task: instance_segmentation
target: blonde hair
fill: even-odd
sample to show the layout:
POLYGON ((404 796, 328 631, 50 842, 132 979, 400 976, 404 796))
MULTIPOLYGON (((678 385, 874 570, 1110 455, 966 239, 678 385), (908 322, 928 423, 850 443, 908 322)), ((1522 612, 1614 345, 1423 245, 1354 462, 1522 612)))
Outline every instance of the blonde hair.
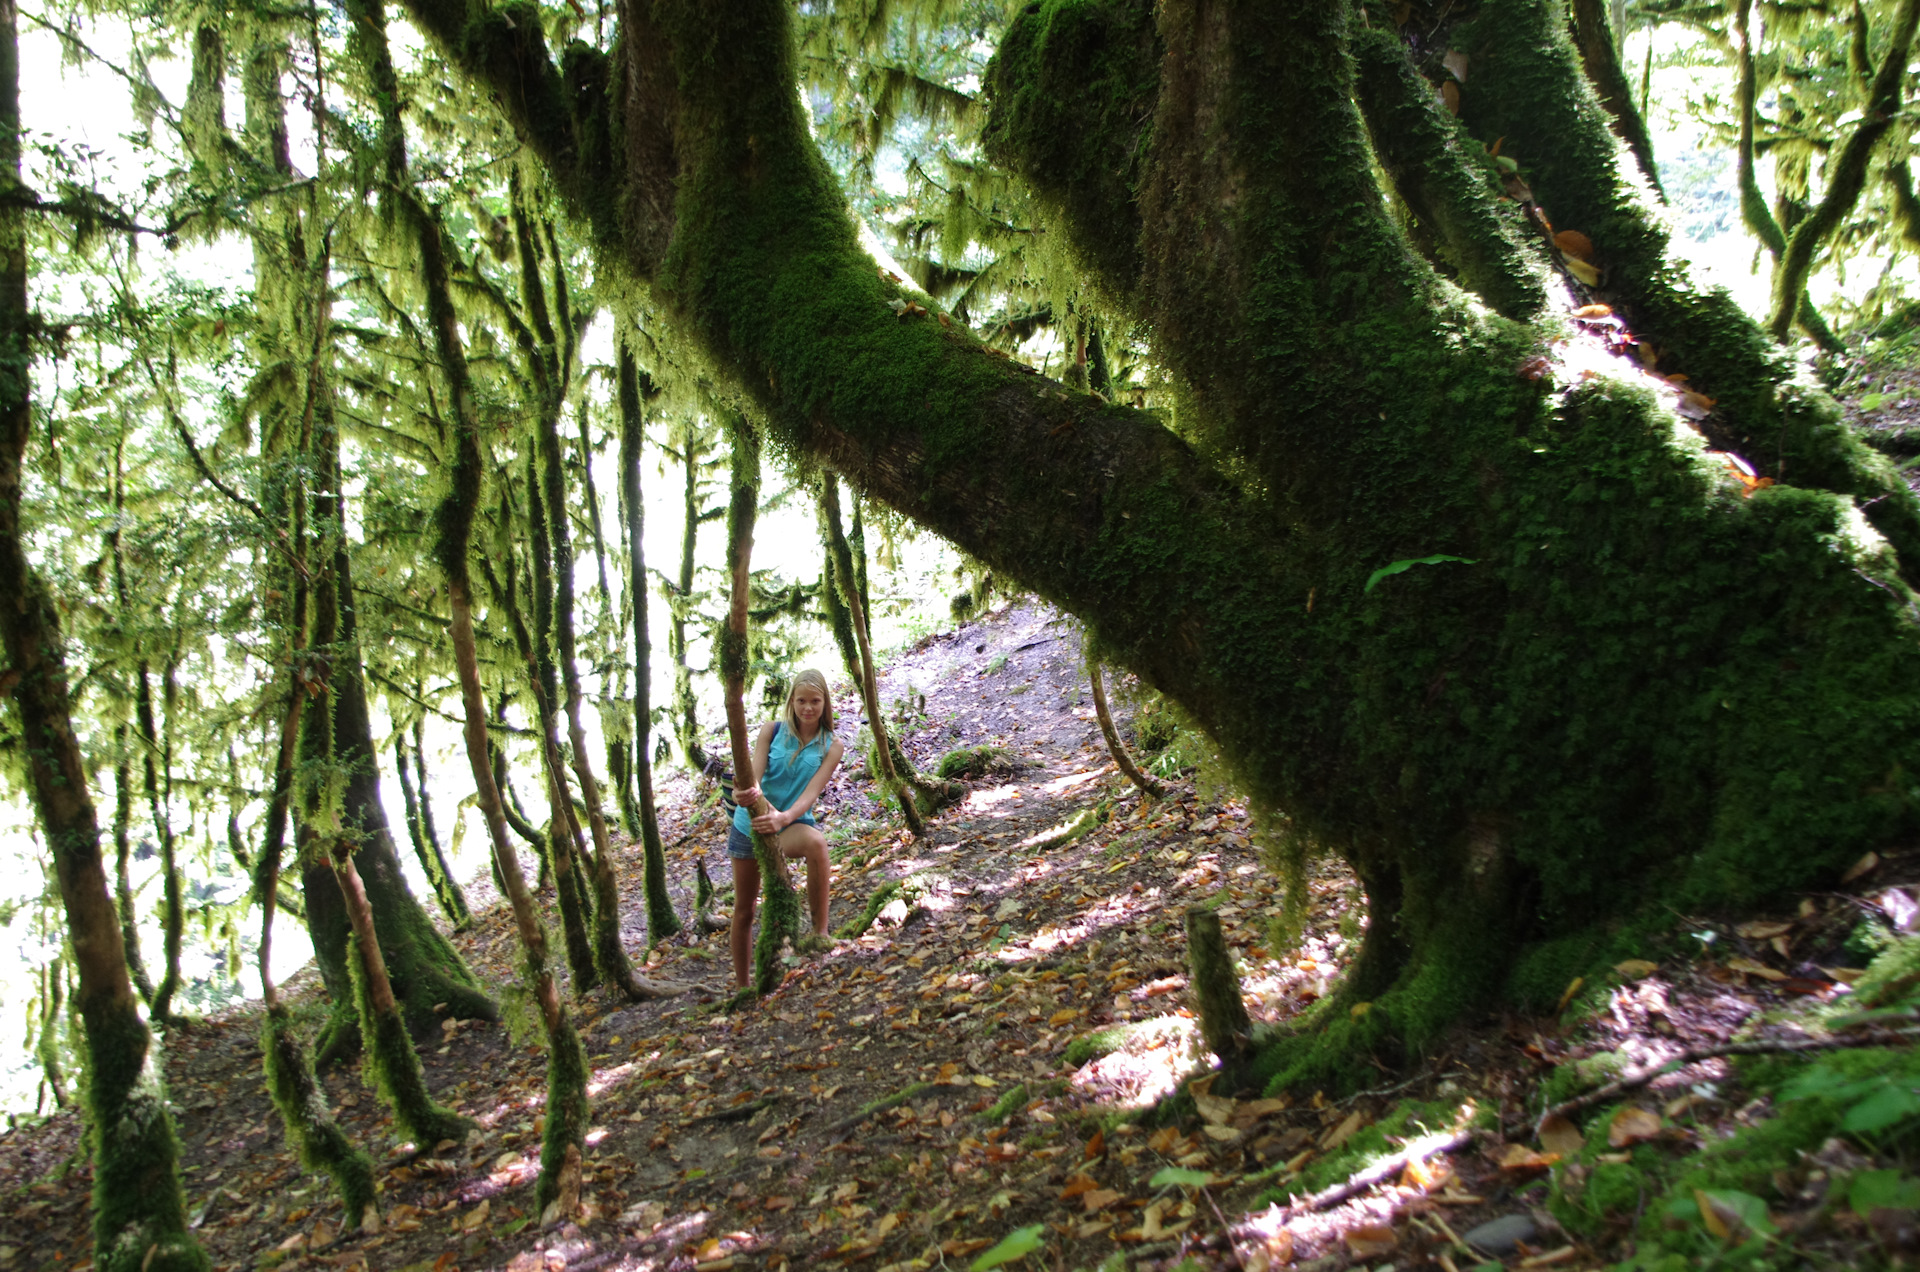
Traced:
POLYGON ((794 696, 802 686, 811 686, 819 691, 825 703, 819 723, 819 732, 815 738, 831 736, 835 725, 833 698, 824 675, 816 669, 803 669, 796 674, 787 694, 780 713, 780 721, 798 740, 802 736, 792 705, 794 696))

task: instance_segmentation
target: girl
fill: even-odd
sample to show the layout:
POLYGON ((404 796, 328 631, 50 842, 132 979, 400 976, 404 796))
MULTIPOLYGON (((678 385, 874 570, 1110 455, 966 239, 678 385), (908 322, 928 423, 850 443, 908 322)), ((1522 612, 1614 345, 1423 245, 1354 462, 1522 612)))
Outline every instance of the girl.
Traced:
POLYGON ((824 675, 810 668, 797 673, 779 719, 762 727, 754 744, 753 767, 758 783, 735 791, 737 806, 727 845, 734 881, 730 944, 735 982, 742 989, 749 983, 750 936, 760 884, 759 869, 753 852, 752 831, 775 836, 782 857, 806 859, 809 910, 815 935, 825 935, 828 921, 829 862, 825 842, 809 812, 840 760, 844 747, 833 735, 833 710, 824 675), (771 806, 757 818, 749 810, 760 797, 771 806))

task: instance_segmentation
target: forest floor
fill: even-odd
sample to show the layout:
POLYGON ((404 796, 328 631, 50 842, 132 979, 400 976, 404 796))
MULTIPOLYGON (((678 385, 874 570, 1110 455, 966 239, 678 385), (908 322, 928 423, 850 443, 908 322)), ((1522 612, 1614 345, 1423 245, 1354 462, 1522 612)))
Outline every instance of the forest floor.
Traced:
MULTIPOLYGON (((243 1011, 173 1030, 165 1051, 195 1229, 219 1269, 615 1269, 682 1272, 850 1266, 880 1272, 983 1266, 1030 1246, 1029 1268, 1162 1268, 1594 1266, 1623 1254, 1660 1172, 1763 1117, 1764 1107, 1723 1059, 1707 1059, 1632 1092, 1587 1134, 1554 1124, 1537 1152, 1529 1128, 1547 1075, 1587 1062, 1631 1069, 1731 1037, 1804 1037, 1792 1013, 1845 998, 1844 943, 1867 914, 1904 933, 1919 917, 1912 860, 1868 863, 1845 896, 1811 897, 1799 913, 1738 927, 1688 920, 1696 939, 1578 992, 1559 1017, 1480 1021, 1408 1074, 1385 1073, 1361 1096, 1218 1099, 1197 1082, 1185 1118, 1149 1127, 1128 1116, 1209 1069, 1188 999, 1183 910, 1213 906, 1241 963, 1245 996, 1255 1021, 1284 1023, 1326 993, 1364 924, 1353 879, 1330 862, 1314 867, 1309 925, 1297 945, 1276 946, 1277 883, 1251 843, 1246 809, 1180 780, 1162 801, 1144 800, 1114 772, 1091 712, 1076 628, 1051 610, 1022 604, 919 644, 890 668, 883 697, 905 726, 905 750, 923 768, 958 745, 1002 747, 1006 757, 916 843, 873 804, 856 774, 840 774, 826 796, 836 927, 888 881, 912 886, 866 935, 793 964, 778 992, 728 1014, 725 933, 656 946, 647 971, 689 985, 681 997, 630 1005, 599 991, 571 1004, 592 1059, 594 1119, 579 1210, 547 1227, 532 1210, 545 1060, 530 1034, 454 1021, 419 1047, 434 1094, 482 1125, 469 1144, 405 1145, 355 1068, 323 1075, 336 1115, 379 1164, 382 1212, 376 1224, 346 1233, 328 1184, 298 1166, 262 1086, 258 1012, 243 1011), (1429 1131, 1441 1135, 1472 1121, 1482 1134, 1318 1208, 1286 1197, 1331 1185, 1429 1131), (1631 1216, 1564 1227, 1565 1201, 1631 1156, 1644 1172, 1631 1216)), ((0 1136, 0 1268, 88 1269, 89 1172, 70 1113, 0 1136)), ((725 884, 723 811, 683 778, 664 787, 663 830, 683 916, 697 857, 725 884)), ((1813 1262, 1858 1267, 1905 1239, 1827 1205, 1797 1238, 1813 1262)), ((476 888, 477 922, 454 938, 477 972, 498 987, 515 978, 517 944, 505 908, 476 888)), ((631 948, 644 950, 637 850, 621 845, 631 948)), ((1817 1171, 1800 1164, 1764 1222, 1787 1227, 1817 1171)), ((1740 1237, 1740 1219, 1696 1210, 1709 1239, 1740 1237)), ((310 974, 288 987, 319 1012, 310 974)))

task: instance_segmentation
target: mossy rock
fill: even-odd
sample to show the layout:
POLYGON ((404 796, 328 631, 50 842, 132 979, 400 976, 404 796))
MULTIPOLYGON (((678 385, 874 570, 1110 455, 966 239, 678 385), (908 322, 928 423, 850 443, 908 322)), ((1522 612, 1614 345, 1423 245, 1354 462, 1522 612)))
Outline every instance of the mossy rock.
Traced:
POLYGON ((1068 1066, 1076 1068, 1118 1052, 1132 1036, 1148 1027, 1149 1022, 1132 1022, 1113 1025, 1076 1038, 1068 1046, 1063 1054, 1063 1060, 1068 1066))
POLYGON ((1018 766, 1011 753, 1001 748, 981 744, 980 746, 956 748, 943 755, 934 767, 940 778, 952 780, 963 779, 972 780, 994 773, 1010 773, 1018 766))

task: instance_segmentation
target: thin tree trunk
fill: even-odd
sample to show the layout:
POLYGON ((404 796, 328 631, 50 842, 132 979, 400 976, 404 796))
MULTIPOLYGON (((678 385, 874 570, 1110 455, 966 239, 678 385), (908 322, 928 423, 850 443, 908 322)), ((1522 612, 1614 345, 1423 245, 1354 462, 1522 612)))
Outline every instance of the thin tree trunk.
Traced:
POLYGON ((130 878, 130 834, 132 783, 128 751, 128 728, 123 720, 116 728, 115 805, 113 836, 115 847, 115 887, 126 959, 132 980, 143 1000, 152 1003, 154 987, 140 952, 137 918, 137 905, 130 878))
POLYGON ((687 768, 697 775, 707 775, 711 762, 699 737, 696 700, 688 658, 687 609, 692 603, 698 526, 704 521, 699 504, 699 461, 705 450, 695 424, 690 417, 683 421, 681 454, 683 479, 683 513, 681 549, 670 631, 670 653, 674 661, 676 733, 687 768))
POLYGON ((421 734, 420 723, 415 721, 415 751, 410 758, 404 734, 396 728, 393 739, 396 774, 401 785, 410 838, 420 867, 428 879, 443 912, 457 931, 471 922, 471 915, 446 859, 434 828, 426 784, 425 766, 420 754, 421 734))
MULTIPOLYGON (((563 931, 563 937, 575 994, 584 994, 598 983, 577 857, 570 850, 577 842, 578 831, 557 740, 552 733, 552 716, 543 700, 544 686, 538 672, 536 646, 517 604, 516 572, 509 552, 503 561, 506 576, 503 582, 483 555, 480 563, 495 600, 495 608, 506 618, 525 667, 535 715, 542 722, 539 732, 551 814, 545 839, 563 931)), ((503 517, 508 512, 503 498, 503 517)))
POLYGON ((1127 751, 1118 733, 1110 714, 1104 688, 1102 669, 1097 659, 1089 655, 1087 662, 1096 716, 1110 753, 1116 765, 1127 778, 1145 794, 1156 799, 1165 797, 1165 791, 1162 786, 1140 770, 1127 751))
POLYGON ((659 828, 652 781, 652 759, 649 744, 651 713, 651 659, 644 538, 644 507, 640 475, 644 442, 642 378, 629 347, 623 342, 618 351, 618 387, 621 428, 620 463, 628 552, 628 593, 632 602, 634 687, 632 705, 635 724, 634 772, 639 800, 644 875, 643 882, 650 944, 657 944, 683 929, 668 892, 664 849, 659 828))
MULTIPOLYGON (((104 1272, 205 1272, 209 1261, 189 1233, 178 1171, 178 1146, 166 1100, 164 1077, 127 970, 118 911, 112 899, 82 750, 72 724, 70 695, 56 600, 29 562, 23 537, 24 460, 34 421, 30 402, 32 318, 28 300, 28 257, 23 207, 0 208, 0 597, 0 639, 7 657, 1 677, 20 731, 19 762, 52 857, 78 977, 77 1006, 86 1031, 89 1144, 93 1157, 94 1267, 104 1272)), ((22 190, 18 18, 15 0, 0 0, 0 177, 14 190, 22 190)))
POLYGON ((423 834, 437 866, 439 874, 458 914, 455 922, 457 927, 463 927, 472 921, 472 914, 437 832, 428 791, 427 771, 424 756, 424 715, 414 720, 412 747, 423 834))
POLYGON ((927 835, 911 786, 901 779, 880 707, 877 678, 873 662, 866 607, 847 540, 842 530, 837 476, 829 472, 822 476, 820 507, 828 532, 826 536, 835 558, 835 581, 843 584, 841 598, 847 606, 860 657, 861 671, 859 682, 873 739, 870 761, 877 766, 884 787, 896 797, 911 833, 918 839, 927 835))
POLYGON ((162 883, 163 973, 151 999, 151 1019, 165 1026, 180 1022, 171 1009, 171 1001, 180 984, 180 962, 184 926, 182 877, 175 860, 175 844, 168 803, 163 793, 156 756, 162 755, 152 700, 150 667, 143 657, 136 670, 136 710, 142 753, 144 788, 159 853, 162 883))
MULTIPOLYGON (((718 655, 736 786, 754 783, 753 754, 743 702, 749 655, 750 566, 757 509, 760 463, 758 442, 743 419, 735 418, 730 425, 732 445, 731 492, 728 515, 729 611, 718 655)), ((781 982, 780 952, 786 942, 800 943, 800 903, 775 838, 755 831, 751 836, 761 881, 760 931, 754 946, 754 983, 750 992, 764 995, 773 992, 781 982)), ((762 795, 749 806, 750 816, 759 816, 772 807, 762 795)))

